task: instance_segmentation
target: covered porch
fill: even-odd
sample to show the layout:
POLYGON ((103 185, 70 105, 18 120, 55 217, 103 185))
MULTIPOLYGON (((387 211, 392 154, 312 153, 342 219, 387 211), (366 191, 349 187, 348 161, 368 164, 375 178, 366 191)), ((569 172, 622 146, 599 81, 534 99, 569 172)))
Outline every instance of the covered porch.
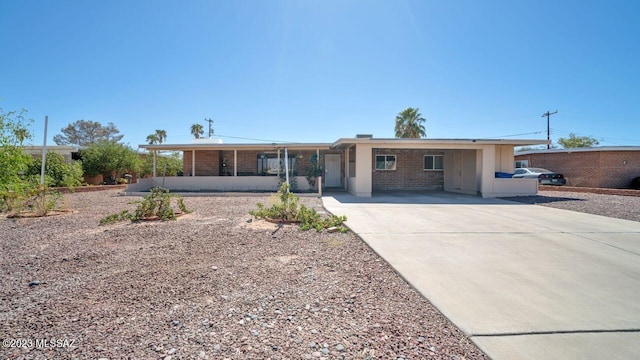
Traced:
POLYGON ((139 145, 152 154, 154 159, 153 176, 130 185, 127 190, 133 192, 146 191, 158 185, 176 191, 204 192, 209 191, 277 191, 279 184, 286 181, 294 191, 321 191, 323 187, 343 187, 341 173, 341 152, 330 148, 330 144, 313 143, 303 144, 298 143, 276 144, 241 144, 196 143, 192 144, 175 144, 139 145), (183 167, 183 176, 163 176, 162 169, 157 167, 157 158, 160 151, 178 151, 182 153, 183 167))

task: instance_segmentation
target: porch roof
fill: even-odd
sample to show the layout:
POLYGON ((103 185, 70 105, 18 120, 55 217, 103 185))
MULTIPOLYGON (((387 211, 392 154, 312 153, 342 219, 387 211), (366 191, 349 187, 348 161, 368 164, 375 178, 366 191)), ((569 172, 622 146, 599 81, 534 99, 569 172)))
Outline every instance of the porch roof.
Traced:
POLYGON ((282 149, 286 148, 290 150, 328 150, 331 148, 331 144, 327 143, 273 143, 269 144, 237 143, 233 144, 233 143, 224 144, 218 143, 199 143, 195 144, 165 144, 139 145, 139 147, 150 151, 160 151, 164 150, 175 151, 206 150, 263 150, 267 151, 272 150, 282 149))

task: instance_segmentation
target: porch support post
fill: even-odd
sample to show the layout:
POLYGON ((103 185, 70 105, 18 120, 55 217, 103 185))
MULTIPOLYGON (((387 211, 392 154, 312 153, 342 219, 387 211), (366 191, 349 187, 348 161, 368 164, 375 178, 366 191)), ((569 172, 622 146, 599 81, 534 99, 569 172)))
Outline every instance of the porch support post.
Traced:
POLYGON ((349 154, 349 148, 347 147, 345 151, 345 157, 344 155, 345 163, 345 167, 344 172, 345 170, 344 183, 344 190, 347 191, 348 191, 349 171, 349 161, 350 163, 349 154))
POLYGON ((495 149, 495 145, 486 145, 482 147, 482 165, 481 188, 481 194, 483 198, 491 197, 495 197, 494 180, 496 168, 496 159, 495 157, 496 153, 495 149))
POLYGON ((237 149, 234 149, 234 171, 233 176, 236 177, 237 175, 237 149))
POLYGON ((355 144, 356 166, 355 188, 349 190, 351 193, 357 196, 366 197, 372 197, 372 180, 373 164, 372 151, 373 147, 371 145, 359 144, 355 144))
POLYGON ((280 163, 281 165, 280 149, 278 149, 277 152, 278 168, 278 178, 280 175, 281 170, 281 166, 280 163))
POLYGON ((192 150, 192 163, 191 165, 192 169, 191 174, 192 177, 195 176, 195 150, 192 150))
MULTIPOLYGON (((317 180, 318 186, 318 192, 321 197, 322 195, 322 175, 321 175, 315 180, 317 180)), ((319 167, 320 165, 320 157, 319 148, 317 148, 316 151, 316 166, 319 167)))
POLYGON ((158 151, 154 150, 153 155, 153 177, 156 177, 156 173, 157 157, 157 152, 158 151))

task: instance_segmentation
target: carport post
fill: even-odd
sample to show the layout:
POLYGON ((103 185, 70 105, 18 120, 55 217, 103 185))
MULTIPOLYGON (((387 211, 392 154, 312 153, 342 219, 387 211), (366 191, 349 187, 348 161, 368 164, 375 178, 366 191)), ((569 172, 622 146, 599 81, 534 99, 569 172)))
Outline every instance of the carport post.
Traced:
POLYGON ((192 150, 192 163, 191 165, 192 169, 191 174, 192 177, 195 176, 195 150, 192 150))
POLYGON ((237 149, 234 149, 234 172, 233 176, 236 177, 237 175, 237 149))
POLYGON ((153 177, 156 177, 156 166, 157 156, 157 152, 158 151, 154 150, 153 155, 153 177))

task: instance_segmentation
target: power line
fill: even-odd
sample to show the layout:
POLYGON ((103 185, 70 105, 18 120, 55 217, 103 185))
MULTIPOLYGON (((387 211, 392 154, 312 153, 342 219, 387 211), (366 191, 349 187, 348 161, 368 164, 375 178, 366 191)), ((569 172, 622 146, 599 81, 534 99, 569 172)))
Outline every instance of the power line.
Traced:
POLYGON ((488 137, 479 138, 479 140, 486 139, 492 139, 510 137, 521 136, 526 135, 530 135, 543 133, 543 131, 539 131, 535 132, 523 133, 518 134, 502 135, 498 136, 488 137))

